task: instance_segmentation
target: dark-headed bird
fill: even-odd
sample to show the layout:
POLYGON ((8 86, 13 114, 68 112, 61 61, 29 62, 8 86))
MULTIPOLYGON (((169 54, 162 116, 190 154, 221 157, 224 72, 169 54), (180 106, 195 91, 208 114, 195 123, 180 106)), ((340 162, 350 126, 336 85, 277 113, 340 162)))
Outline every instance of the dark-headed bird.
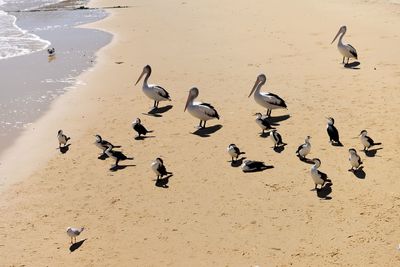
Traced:
POLYGON ((342 146, 342 145, 339 139, 339 133, 337 129, 334 125, 335 121, 332 117, 328 117, 327 120, 328 120, 327 125, 327 132, 329 136, 331 144, 336 144, 340 146, 342 146))
POLYGON ((311 149, 311 145, 310 141, 311 137, 309 136, 308 135, 305 139, 305 143, 299 146, 296 152, 297 156, 301 159, 304 160, 309 153, 310 153, 311 149))
POLYGON ((320 185, 320 188, 322 188, 326 182, 330 182, 330 180, 328 178, 327 174, 324 173, 318 170, 321 164, 321 162, 318 158, 314 158, 312 161, 314 162, 314 164, 311 168, 311 176, 315 184, 315 189, 317 189, 318 191, 317 185, 320 185))
POLYGON ((371 147, 375 145, 381 145, 381 143, 375 143, 373 139, 369 137, 367 132, 366 130, 362 130, 360 133, 359 137, 361 142, 364 147, 364 151, 366 151, 371 147))
POLYGON ((227 149, 228 154, 231 156, 232 160, 232 162, 236 162, 234 161, 239 159, 238 158, 241 154, 245 154, 245 152, 241 152, 239 148, 234 144, 230 144, 227 149))
POLYGON ((111 145, 112 148, 114 148, 114 145, 113 145, 109 142, 103 139, 102 138, 100 135, 95 135, 96 140, 95 143, 95 144, 98 148, 102 150, 102 154, 105 154, 106 149, 111 145))
POLYGON ((64 148, 65 147, 68 141, 69 139, 70 141, 70 137, 68 137, 64 134, 62 130, 59 130, 57 136, 59 144, 59 147, 60 149, 62 144, 64 148))
POLYGON ((152 162, 151 166, 152 170, 156 173, 157 177, 157 181, 164 176, 166 176, 172 174, 172 173, 167 171, 163 161, 162 159, 158 157, 155 161, 152 162))
POLYGON ((267 131, 270 130, 275 129, 275 128, 271 126, 272 125, 268 122, 268 118, 263 116, 261 113, 256 113, 256 122, 262 130, 262 134, 264 134, 267 129, 267 131))
POLYGON ((108 147, 105 152, 109 157, 115 160, 115 165, 112 166, 112 168, 113 168, 120 166, 118 165, 119 161, 128 160, 133 160, 133 158, 129 158, 121 152, 120 151, 116 151, 112 150, 112 145, 110 144, 109 143, 108 147))
POLYGON ((141 135, 147 135, 145 134, 150 133, 153 132, 148 130, 141 124, 141 120, 139 118, 135 118, 137 119, 132 123, 132 128, 138 133, 137 137, 141 137, 141 135))
POLYGON ((353 172, 359 169, 362 164, 362 162, 361 158, 357 153, 355 149, 351 148, 350 150, 349 148, 349 161, 351 165, 351 169, 348 170, 353 172))

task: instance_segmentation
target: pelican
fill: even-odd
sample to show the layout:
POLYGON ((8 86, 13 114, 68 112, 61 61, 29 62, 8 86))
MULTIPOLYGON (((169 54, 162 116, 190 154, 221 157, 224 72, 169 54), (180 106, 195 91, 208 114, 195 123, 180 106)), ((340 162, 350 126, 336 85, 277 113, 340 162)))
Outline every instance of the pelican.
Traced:
POLYGON ((62 144, 63 146, 64 147, 65 147, 67 143, 70 138, 71 137, 68 137, 64 134, 62 130, 59 130, 57 136, 59 143, 59 147, 60 149, 62 144))
POLYGON ((206 103, 198 102, 194 102, 194 98, 195 100, 197 98, 199 94, 199 90, 195 87, 194 87, 190 89, 187 101, 185 107, 184 112, 187 109, 190 114, 195 117, 201 120, 200 121, 198 128, 204 128, 206 124, 206 121, 212 119, 217 118, 219 121, 219 115, 215 108, 210 104, 206 103), (202 122, 204 122, 203 126, 202 122))
POLYGON ((326 182, 330 182, 330 180, 328 178, 327 174, 324 173, 318 170, 321 164, 321 162, 318 158, 314 158, 312 161, 314 162, 314 164, 311 168, 311 176, 315 184, 315 189, 317 189, 318 191, 317 185, 320 185, 322 190, 322 188, 326 182))
POLYGON ((351 148, 350 150, 349 148, 349 161, 352 167, 348 170, 352 172, 353 172, 358 170, 363 163, 360 156, 357 153, 355 149, 351 148))
POLYGON ((361 142, 364 147, 364 151, 366 151, 371 147, 375 145, 381 145, 381 143, 375 143, 373 139, 369 137, 367 132, 366 130, 362 130, 360 133, 359 137, 361 142))
POLYGON ((171 101, 169 94, 165 89, 160 86, 152 84, 148 84, 148 79, 150 76, 152 71, 150 66, 146 65, 144 68, 135 85, 141 80, 144 75, 146 75, 144 79, 142 89, 145 95, 151 99, 154 100, 154 104, 152 109, 154 109, 158 108, 158 105, 160 101, 171 101))
POLYGON ((296 153, 301 160, 305 160, 307 155, 310 153, 311 149, 311 145, 310 141, 311 137, 309 136, 308 135, 305 139, 305 143, 299 146, 296 152, 296 153))
POLYGON ((342 26, 339 30, 337 34, 331 43, 332 44, 337 38, 340 35, 337 46, 340 53, 342 54, 343 58, 342 64, 344 64, 345 58, 347 58, 347 64, 349 63, 349 59, 352 58, 358 59, 357 53, 355 48, 349 44, 343 44, 342 40, 344 35, 345 35, 347 28, 346 26, 342 26))
POLYGON ((66 233, 67 231, 67 235, 71 238, 71 244, 77 243, 76 242, 76 237, 80 235, 85 228, 83 227, 80 228, 68 227, 66 233))
POLYGON ((286 110, 287 106, 284 100, 277 95, 272 93, 266 92, 260 92, 261 87, 266 83, 266 77, 264 74, 260 74, 257 78, 257 79, 248 97, 250 97, 253 93, 254 91, 254 98, 257 103, 262 106, 266 108, 267 108, 267 117, 271 116, 271 113, 272 109, 285 108, 286 110))

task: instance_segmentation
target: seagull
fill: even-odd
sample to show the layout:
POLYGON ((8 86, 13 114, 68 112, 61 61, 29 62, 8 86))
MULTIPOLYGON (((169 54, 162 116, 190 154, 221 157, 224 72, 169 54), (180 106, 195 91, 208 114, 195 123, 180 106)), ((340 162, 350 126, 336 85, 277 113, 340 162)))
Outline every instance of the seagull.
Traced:
POLYGON ((70 141, 70 137, 67 137, 64 133, 63 135, 63 131, 61 130, 59 130, 57 136, 59 143, 59 147, 60 149, 62 144, 64 148, 65 147, 67 142, 68 142, 69 139, 70 141))
POLYGON ((342 145, 339 139, 339 133, 337 129, 334 125, 335 120, 331 117, 328 117, 327 120, 328 120, 327 127, 327 132, 329 136, 330 140, 330 141, 332 144, 336 144, 342 146, 342 145))
POLYGON ((52 48, 48 48, 47 51, 49 56, 54 56, 55 54, 55 49, 53 46, 52 48))
POLYGON ((265 130, 268 130, 275 129, 275 128, 271 126, 271 125, 266 117, 263 117, 261 113, 256 113, 255 116, 256 116, 256 120, 255 120, 258 125, 259 125, 262 130, 262 134, 266 133, 265 132, 265 130))
POLYGON ((162 159, 158 157, 156 160, 151 163, 151 167, 154 172, 156 173, 157 177, 157 181, 164 176, 171 174, 173 173, 167 171, 162 159))
POLYGON ((371 138, 366 134, 368 134, 366 130, 362 130, 359 135, 360 140, 362 144, 364 147, 364 151, 366 151, 371 147, 375 145, 381 145, 381 143, 375 143, 372 138, 371 138))
POLYGON ((327 174, 324 173, 318 170, 321 164, 321 162, 318 158, 314 158, 312 161, 314 162, 314 164, 311 168, 311 176, 315 184, 315 189, 317 189, 318 191, 317 185, 321 185, 321 188, 319 189, 323 189, 322 188, 326 182, 330 182, 330 180, 328 178, 327 174))
POLYGON ((296 152, 297 156, 301 159, 303 160, 307 158, 305 157, 310 153, 311 149, 311 145, 310 141, 311 137, 309 136, 308 135, 305 139, 305 143, 299 146, 296 152))
POLYGON ((345 58, 347 58, 347 64, 349 63, 349 59, 352 58, 358 59, 358 56, 355 48, 349 44, 343 44, 342 40, 347 30, 347 28, 346 26, 342 26, 339 30, 337 34, 331 43, 332 44, 337 38, 340 35, 337 46, 340 53, 342 54, 343 58, 342 64, 346 63, 345 62, 345 58))
POLYGON ((195 117, 201 120, 200 121, 198 128, 200 128, 198 129, 205 128, 206 122, 208 120, 213 119, 215 118, 219 120, 219 115, 215 108, 210 104, 201 102, 194 102, 194 99, 198 98, 199 92, 198 88, 194 87, 190 89, 187 101, 185 107, 184 112, 187 109, 190 114, 195 117), (202 122, 204 122, 203 126, 202 122))
POLYGON ((272 93, 266 92, 260 92, 261 87, 266 83, 266 77, 264 74, 260 74, 257 78, 257 79, 248 97, 250 97, 253 93, 254 91, 254 98, 256 102, 257 103, 262 106, 266 108, 267 108, 267 114, 266 114, 269 118, 271 115, 272 109, 285 108, 286 110, 287 106, 284 100, 277 95, 272 93))
POLYGON ((105 140, 104 141, 100 135, 95 135, 96 140, 95 143, 96 146, 103 151, 102 155, 104 155, 106 150, 109 146, 110 144, 113 149, 114 147, 114 145, 113 145, 109 142, 105 140))
POLYGON ((141 124, 141 120, 139 118, 135 118, 137 119, 132 123, 132 128, 138 133, 137 138, 138 138, 142 135, 147 135, 145 134, 150 133, 153 131, 149 131, 141 124))
POLYGON ((349 160, 352 167, 352 168, 348 170, 353 172, 357 170, 358 170, 361 165, 362 164, 363 164, 360 157, 357 153, 355 149, 351 148, 350 150, 349 148, 349 155, 350 153, 349 160))
POLYGON ((143 84, 142 89, 145 95, 151 99, 154 100, 154 104, 152 108, 153 109, 159 108, 158 107, 158 105, 160 101, 171 101, 170 95, 169 94, 165 89, 160 86, 152 84, 148 84, 148 80, 150 76, 152 71, 150 66, 147 64, 144 68, 135 85, 141 80, 144 75, 146 75, 143 84))
POLYGON ((270 134, 274 142, 274 148, 275 148, 286 145, 286 143, 283 143, 281 135, 277 132, 278 131, 274 129, 274 130, 271 131, 270 134))
POLYGON ((232 162, 236 162, 235 161, 238 160, 239 155, 244 154, 245 154, 245 152, 241 152, 239 148, 234 144, 230 144, 227 149, 227 151, 231 157, 232 158, 232 162), (235 157, 235 160, 234 159, 235 157))
POLYGON ((111 169, 120 166, 118 165, 119 161, 128 160, 133 160, 133 158, 129 158, 122 153, 123 152, 117 151, 112 150, 112 147, 113 148, 111 144, 109 144, 108 147, 105 152, 107 155, 108 156, 113 159, 116 160, 115 165, 113 165, 111 169))
POLYGON ((71 238, 71 244, 77 243, 76 242, 76 237, 80 235, 85 228, 84 227, 78 228, 68 227, 66 233, 67 231, 67 235, 71 238))
POLYGON ((265 163, 260 161, 246 160, 245 160, 241 166, 242 171, 245 172, 252 172, 261 171, 272 167, 273 166, 269 166, 265 165, 265 163))

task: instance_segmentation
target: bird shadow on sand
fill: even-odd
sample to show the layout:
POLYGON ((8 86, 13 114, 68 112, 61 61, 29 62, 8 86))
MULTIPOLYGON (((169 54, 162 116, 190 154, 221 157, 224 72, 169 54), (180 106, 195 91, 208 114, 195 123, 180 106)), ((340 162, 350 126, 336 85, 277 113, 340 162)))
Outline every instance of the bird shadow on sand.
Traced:
POLYGON ((302 158, 298 156, 296 156, 300 159, 299 160, 305 163, 313 165, 315 163, 310 159, 306 158, 302 158))
POLYGON ((229 161, 231 162, 231 167, 238 167, 242 165, 243 164, 243 160, 247 159, 245 158, 247 157, 242 157, 238 159, 233 161, 229 161))
POLYGON ((202 137, 209 137, 214 133, 221 129, 223 126, 219 124, 218 125, 214 125, 209 127, 201 128, 192 133, 193 134, 202 137))
POLYGON ((141 140, 142 141, 148 138, 154 138, 157 136, 137 136, 133 139, 137 140, 141 140))
POLYGON ((107 159, 108 158, 110 157, 105 153, 104 153, 100 155, 99 154, 98 159, 103 160, 107 159))
POLYGON ((361 64, 360 63, 359 61, 355 61, 350 63, 344 64, 344 66, 345 68, 350 69, 355 69, 357 70, 361 68, 357 67, 361 64))
POLYGON ((363 151, 367 157, 375 157, 377 153, 377 151, 382 149, 384 148, 377 148, 375 149, 363 150, 363 151))
POLYGON ((168 111, 173 108, 173 105, 168 105, 163 107, 151 109, 148 113, 143 113, 141 114, 146 115, 156 117, 162 117, 162 114, 168 111))
POLYGON ((355 176, 359 179, 364 179, 366 178, 366 174, 364 170, 363 171, 363 166, 362 166, 356 170, 351 171, 354 175, 355 176))
POLYGON ((164 188, 166 188, 164 189, 169 188, 168 183, 169 183, 169 179, 174 175, 172 173, 170 174, 165 177, 160 179, 156 179, 155 184, 156 187, 164 188))
POLYGON ((245 173, 250 173, 261 172, 265 170, 274 168, 274 166, 272 165, 263 165, 265 166, 261 166, 257 168, 251 170, 243 171, 245 173))
POLYGON ((280 116, 274 116, 274 117, 272 116, 267 118, 268 122, 273 126, 278 126, 279 124, 279 122, 284 121, 290 118, 290 115, 282 115, 280 116))
POLYGON ((67 144, 66 146, 60 147, 58 148, 62 154, 64 154, 68 152, 69 150, 69 146, 72 144, 67 144))
POLYGON ((261 138, 266 138, 270 136, 271 135, 271 131, 267 131, 269 132, 263 132, 265 133, 261 132, 260 135, 261 138))
POLYGON ((273 149, 276 153, 280 153, 284 151, 285 150, 285 146, 287 145, 285 142, 285 144, 275 147, 273 147, 273 149))
POLYGON ((318 197, 322 199, 329 200, 330 200, 333 198, 329 196, 332 192, 332 183, 330 182, 326 183, 321 189, 317 189, 316 192, 318 197))
POLYGON ((337 143, 336 142, 332 142, 331 145, 337 147, 343 147, 344 146, 341 142, 337 143))
POLYGON ((80 248, 82 245, 87 239, 84 239, 71 245, 69 249, 71 253, 80 248))
POLYGON ((122 170, 128 167, 132 167, 137 166, 132 164, 130 165, 122 165, 112 166, 109 170, 113 172, 115 172, 121 170, 122 170))

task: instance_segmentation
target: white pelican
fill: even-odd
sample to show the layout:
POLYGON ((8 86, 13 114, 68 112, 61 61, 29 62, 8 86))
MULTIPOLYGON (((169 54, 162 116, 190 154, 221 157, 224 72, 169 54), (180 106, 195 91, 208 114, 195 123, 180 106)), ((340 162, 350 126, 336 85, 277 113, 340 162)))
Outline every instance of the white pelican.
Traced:
POLYGON ((68 137, 64 134, 62 130, 59 130, 57 136, 59 143, 59 147, 60 149, 62 144, 63 146, 64 147, 65 147, 67 143, 70 138, 71 137, 68 137))
POLYGON ((77 243, 76 242, 76 237, 80 235, 85 228, 84 227, 78 228, 68 227, 66 233, 67 231, 67 235, 71 238, 71 244, 77 243))
POLYGON ((361 158, 360 157, 357 153, 355 149, 351 148, 350 150, 349 148, 349 161, 352 167, 348 170, 353 172, 359 169, 359 168, 362 164, 361 158))
POLYGON ((253 93, 254 91, 254 98, 257 103, 262 106, 266 108, 267 108, 267 116, 270 116, 271 114, 272 109, 284 108, 288 108, 284 100, 277 95, 267 92, 260 92, 261 87, 266 83, 266 77, 264 74, 260 74, 257 78, 257 79, 248 97, 250 97, 253 93))
POLYGON ((199 90, 195 87, 194 87, 190 89, 187 101, 185 107, 184 112, 187 109, 190 114, 195 117, 199 119, 200 119, 199 127, 197 128, 204 128, 206 124, 206 121, 212 119, 216 118, 219 119, 219 115, 216 110, 211 104, 199 102, 194 102, 194 99, 198 97, 199 93, 199 90), (204 124, 202 125, 203 120, 204 124))
POLYGON ((342 26, 339 30, 337 34, 331 43, 332 44, 337 38, 340 35, 337 46, 340 53, 342 54, 343 58, 342 64, 344 64, 345 58, 347 58, 347 64, 349 63, 349 59, 352 58, 358 59, 357 53, 355 48, 349 44, 343 44, 342 40, 344 35, 345 35, 347 28, 346 26, 342 26))
POLYGON ((321 164, 321 162, 318 158, 314 158, 312 161, 314 162, 314 164, 311 168, 310 174, 315 184, 315 189, 319 190, 318 189, 317 186, 318 184, 321 186, 321 190, 322 188, 326 182, 330 182, 330 180, 328 178, 327 174, 324 173, 318 170, 321 164))
POLYGON ((359 137, 361 142, 364 147, 364 151, 366 151, 371 147, 375 145, 381 145, 381 143, 375 143, 373 139, 369 137, 367 132, 366 130, 362 130, 360 133, 359 137))
POLYGON ((135 85, 141 80, 144 75, 146 75, 144 79, 142 89, 145 95, 154 101, 153 109, 158 108, 158 105, 160 101, 167 101, 165 100, 171 101, 169 93, 163 88, 160 86, 152 84, 148 84, 148 80, 151 74, 151 67, 147 64, 144 68, 135 85))

